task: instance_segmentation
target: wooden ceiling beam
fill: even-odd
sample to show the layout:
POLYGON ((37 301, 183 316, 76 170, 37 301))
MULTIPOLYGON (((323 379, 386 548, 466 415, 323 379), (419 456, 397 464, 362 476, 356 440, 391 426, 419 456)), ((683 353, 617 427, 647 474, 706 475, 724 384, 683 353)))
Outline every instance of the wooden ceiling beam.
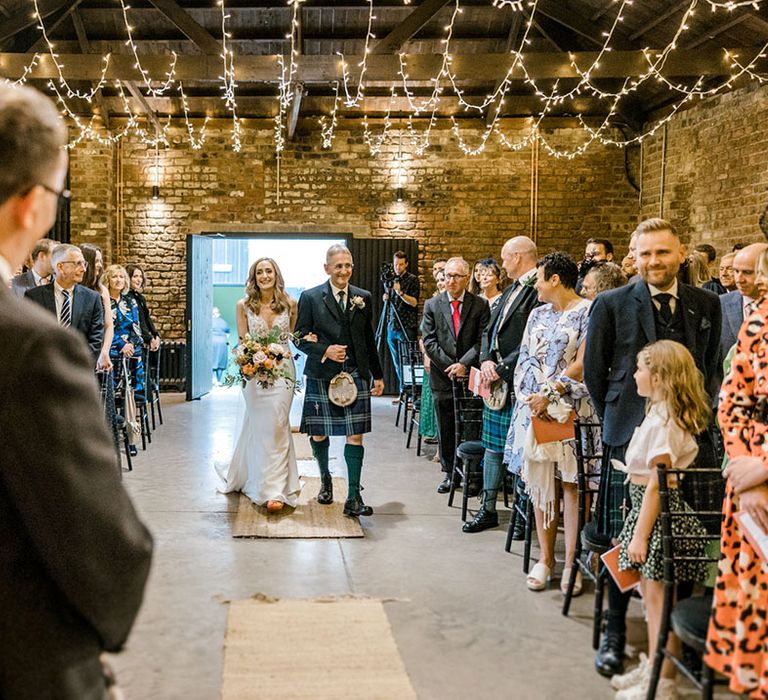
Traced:
POLYGON ((163 133, 163 128, 154 109, 150 104, 148 100, 142 93, 134 81, 124 81, 134 99, 139 102, 149 121, 153 126, 158 137, 163 133))
POLYGON ((648 23, 639 28, 628 37, 630 41, 634 41, 647 33, 670 18, 688 8, 691 4, 690 0, 681 0, 667 11, 657 16, 648 23))
MULTIPOLYGON (((518 39, 523 23, 524 15, 520 12, 516 12, 513 16, 510 28, 505 43, 505 54, 518 49, 518 39)), ((486 112, 486 123, 489 124, 494 120, 496 111, 492 104, 486 112)), ((494 93, 499 90, 504 79, 497 80, 494 89, 494 93)))
POLYGON ((708 30, 705 30, 702 35, 686 43, 681 47, 685 50, 692 50, 704 44, 745 21, 753 16, 753 12, 743 12, 733 17, 728 21, 717 25, 708 30))
MULTIPOLYGON (((304 95, 304 87, 302 83, 298 83, 294 88, 290 112, 288 116, 287 133, 287 137, 289 141, 294 137, 302 104, 302 100, 304 95)), ((299 55, 303 55, 303 16, 301 7, 300 6, 297 15, 297 20, 298 24, 296 32, 296 49, 299 55)))
POLYGON ((379 55, 397 53, 403 45, 420 31, 450 0, 422 0, 424 1, 388 34, 373 46, 371 53, 379 55))
MULTIPOLYGON (((12 17, 0 25, 0 43, 10 38, 29 28, 37 25, 39 20, 33 16, 33 12, 24 11, 14 13, 12 17)), ((61 10, 65 10, 65 16, 73 11, 81 4, 82 0, 40 0, 38 3, 39 14, 44 19, 61 10)))
POLYGON ((214 55, 221 55, 223 48, 221 42, 216 40, 213 36, 173 0, 150 0, 151 4, 157 9, 205 54, 214 55))
MULTIPOLYGON (((72 14, 72 20, 74 25, 81 51, 85 54, 91 53, 90 49, 90 45, 80 12, 76 9, 72 14)), ((99 87, 94 94, 94 100, 99 110, 102 120, 108 132, 110 128, 109 121, 109 111, 104 101, 102 90, 99 87)))
MULTIPOLYGON (((666 59, 664 73, 668 76, 726 75, 730 73, 730 65, 720 48, 700 48, 691 51, 677 50, 666 59)), ((507 53, 454 55, 452 67, 459 81, 485 82, 490 83, 503 79, 514 59, 507 53)), ((613 51, 602 56, 599 68, 592 71, 592 78, 622 78, 641 75, 647 71, 648 64, 641 51, 613 51)), ((578 74, 571 65, 568 54, 542 52, 525 54, 525 65, 532 79, 577 79, 578 74)), ((336 56, 298 56, 296 81, 306 83, 329 83, 341 78, 340 59, 336 56)), ((236 80, 242 83, 253 82, 276 83, 279 75, 277 56, 240 55, 235 62, 236 80)), ((221 82, 221 57, 205 56, 178 56, 175 76, 176 80, 221 82)), ((66 78, 74 80, 97 80, 102 76, 103 58, 95 54, 61 54, 59 58, 66 78)), ((427 81, 437 75, 442 65, 443 57, 439 54, 412 54, 404 56, 410 81, 427 81)), ((373 55, 368 57, 366 77, 371 81, 400 82, 398 56, 373 55)), ((106 78, 138 81, 142 78, 131 55, 112 55, 106 78)), ((0 76, 19 78, 32 59, 32 54, 0 53, 0 76)), ((49 79, 58 77, 58 72, 50 56, 42 55, 30 74, 30 79, 49 79)), ((163 76, 168 72, 169 56, 142 56, 142 64, 151 76, 163 76)), ((598 58, 597 52, 573 52, 573 60, 585 70, 598 58)), ((729 51, 752 56, 750 48, 730 48, 729 51)), ((346 61, 352 65, 362 61, 361 56, 346 56, 346 61)), ((512 79, 522 79, 522 71, 515 70, 512 79)), ((765 70, 765 65, 758 65, 757 71, 765 70)))
POLYGON ((605 42, 605 38, 600 36, 600 33, 592 23, 586 22, 575 12, 564 12, 557 3, 544 0, 539 0, 536 5, 536 12, 534 16, 534 23, 536 20, 536 16, 541 15, 548 18, 560 25, 581 36, 597 46, 602 47, 605 42))

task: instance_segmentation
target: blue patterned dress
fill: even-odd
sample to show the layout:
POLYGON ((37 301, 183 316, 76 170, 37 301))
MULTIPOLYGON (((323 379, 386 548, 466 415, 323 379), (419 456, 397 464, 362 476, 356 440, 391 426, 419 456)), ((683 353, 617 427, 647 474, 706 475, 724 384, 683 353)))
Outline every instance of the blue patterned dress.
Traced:
MULTIPOLYGON (((589 400, 586 386, 581 382, 575 382, 562 376, 568 366, 575 361, 579 347, 586 339, 590 302, 584 299, 567 311, 557 312, 550 303, 539 307, 531 311, 521 345, 519 357, 515 372, 514 383, 516 400, 505 448, 505 460, 509 471, 516 474, 520 473, 523 465, 523 455, 527 434, 531 421, 531 411, 527 401, 529 397, 537 393, 546 382, 561 382, 570 388, 563 399, 574 407, 579 417, 585 420, 594 420, 595 412, 589 400)), ((575 453, 574 449, 574 467, 566 471, 575 471, 575 453)))
POLYGON ((121 294, 119 300, 111 299, 111 310, 114 323, 114 335, 110 350, 110 357, 115 367, 115 375, 116 381, 122 374, 122 359, 121 350, 129 342, 133 344, 135 349, 134 357, 127 361, 131 372, 131 381, 136 399, 139 400, 144 391, 144 371, 142 357, 143 343, 139 321, 139 313, 136 301, 125 294, 121 294))

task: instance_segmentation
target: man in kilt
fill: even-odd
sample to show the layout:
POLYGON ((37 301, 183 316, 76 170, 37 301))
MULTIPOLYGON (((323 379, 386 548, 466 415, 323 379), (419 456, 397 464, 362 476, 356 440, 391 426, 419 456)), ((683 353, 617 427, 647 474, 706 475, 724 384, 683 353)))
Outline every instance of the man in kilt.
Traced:
MULTIPOLYGON (((638 353, 646 344, 663 339, 679 342, 689 350, 704 378, 706 388, 712 398, 717 395, 722 377, 720 349, 721 313, 718 297, 714 293, 678 282, 678 274, 686 254, 673 224, 655 217, 641 222, 633 234, 637 245, 635 257, 641 279, 633 284, 599 294, 592 305, 585 349, 584 377, 590 396, 602 422, 603 455, 599 490, 596 507, 598 532, 594 533, 607 547, 618 536, 631 506, 624 484, 626 475, 612 467, 612 460, 624 461, 626 449, 635 429, 644 420, 646 400, 638 395, 634 375, 638 353)), ((623 666, 627 609, 630 594, 623 594, 609 576, 608 583, 608 610, 604 613, 605 629, 595 660, 597 672, 609 677, 620 672, 623 666)), ((700 435, 696 466, 713 466, 716 460, 710 433, 700 435)))
POLYGON ((333 503, 332 479, 329 468, 329 435, 346 435, 344 455, 348 471, 348 492, 343 514, 350 516, 371 515, 373 510, 362 502, 360 481, 364 455, 363 434, 371 431, 370 395, 379 396, 384 390, 383 374, 377 352, 372 323, 370 292, 348 284, 354 268, 350 251, 344 245, 333 245, 328 249, 324 268, 330 279, 323 284, 303 292, 299 300, 295 335, 301 338, 310 333, 317 337, 317 342, 297 340, 297 347, 308 356, 304 372, 306 379, 305 395, 300 430, 310 436, 313 454, 318 463, 321 476, 321 488, 317 498, 319 504, 333 503), (329 395, 332 379, 342 371, 351 375, 357 390, 356 400, 349 405, 339 406, 331 402, 329 395), (373 376, 373 389, 369 384, 373 376))
POLYGON ((506 404, 500 411, 484 407, 482 443, 485 449, 483 464, 483 498, 482 505, 473 521, 463 524, 463 533, 474 533, 498 526, 498 516, 496 510, 496 498, 503 474, 503 455, 515 401, 513 381, 520 345, 530 312, 538 305, 538 295, 533 286, 536 279, 537 248, 534 242, 528 237, 520 236, 508 240, 501 249, 502 264, 511 282, 504 292, 491 315, 482 337, 480 358, 483 383, 490 384, 498 380, 506 382, 509 388, 506 404))

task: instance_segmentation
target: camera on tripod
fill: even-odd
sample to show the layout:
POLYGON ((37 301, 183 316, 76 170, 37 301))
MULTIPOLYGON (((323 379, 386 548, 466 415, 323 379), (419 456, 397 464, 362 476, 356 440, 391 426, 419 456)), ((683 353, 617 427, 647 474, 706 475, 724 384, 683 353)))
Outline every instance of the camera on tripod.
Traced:
POLYGON ((394 282, 399 278, 395 271, 393 263, 389 262, 382 262, 380 269, 380 279, 385 286, 391 288, 394 282))

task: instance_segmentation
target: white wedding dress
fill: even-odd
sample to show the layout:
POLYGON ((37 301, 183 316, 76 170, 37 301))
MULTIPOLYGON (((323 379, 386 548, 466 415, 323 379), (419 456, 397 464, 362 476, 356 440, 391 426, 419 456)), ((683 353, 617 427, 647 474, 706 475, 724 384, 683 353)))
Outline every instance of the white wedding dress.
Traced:
MULTIPOLYGON (((293 386, 283 379, 279 379, 272 388, 265 389, 254 381, 248 382, 243 390, 246 407, 244 421, 230 464, 224 469, 216 468, 225 483, 224 493, 240 491, 258 505, 263 505, 270 500, 280 501, 290 506, 295 506, 301 487, 299 479, 290 423, 290 411, 293 398, 293 386)), ((248 329, 251 336, 264 337, 269 331, 266 322, 259 316, 247 309, 248 329)), ((287 311, 277 316, 272 327, 288 333, 290 329, 290 317, 287 311)), ((291 373, 295 372, 293 360, 289 359, 291 373)), ((287 341, 284 346, 288 349, 287 341)))

